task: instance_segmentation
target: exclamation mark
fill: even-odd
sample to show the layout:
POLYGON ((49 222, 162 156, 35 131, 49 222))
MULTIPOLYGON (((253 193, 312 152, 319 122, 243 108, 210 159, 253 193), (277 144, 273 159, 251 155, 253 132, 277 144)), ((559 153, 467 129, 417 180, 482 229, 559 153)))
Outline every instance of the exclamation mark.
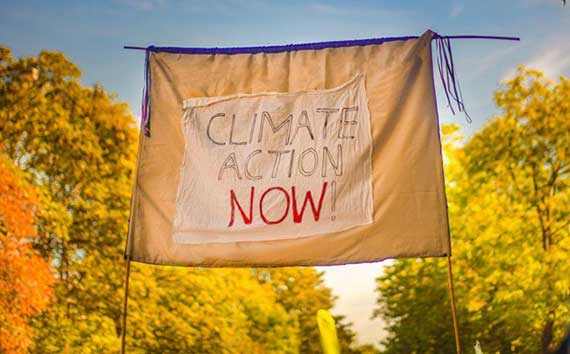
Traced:
POLYGON ((336 181, 333 181, 331 184, 332 191, 331 196, 331 220, 334 221, 336 220, 335 212, 336 204, 336 181))

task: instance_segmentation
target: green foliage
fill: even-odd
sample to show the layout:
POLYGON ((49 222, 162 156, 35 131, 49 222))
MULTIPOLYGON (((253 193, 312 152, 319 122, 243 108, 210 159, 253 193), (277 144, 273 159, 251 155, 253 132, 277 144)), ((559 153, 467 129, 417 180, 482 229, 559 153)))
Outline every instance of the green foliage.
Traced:
MULTIPOLYGON (((299 324, 300 340, 299 353, 306 354, 321 354, 320 335, 318 326, 315 316, 320 309, 329 310, 333 307, 335 299, 332 294, 330 289, 325 286, 323 278, 323 273, 309 267, 295 267, 293 268, 259 269, 254 271, 259 281, 263 284, 270 284, 274 290, 277 302, 283 306, 288 313, 296 318, 299 324)), ((355 335, 351 328, 352 323, 347 323, 343 316, 334 316, 341 353, 348 354, 356 354, 360 353, 354 345, 355 335)))
MULTIPOLYGON (((516 78, 506 83, 504 90, 496 92, 496 102, 504 114, 492 119, 463 146, 457 144, 459 138, 455 127, 444 127, 444 134, 451 133, 444 142, 447 185, 453 244, 456 291, 463 343, 468 346, 478 339, 488 353, 547 353, 560 341, 567 326, 570 309, 570 177, 570 79, 563 78, 556 84, 544 79, 539 72, 520 68, 516 78)), ((445 276, 445 264, 437 260, 408 261, 396 261, 378 280, 379 304, 376 315, 387 320, 389 336, 385 342, 387 354, 406 351, 428 353, 453 352, 452 333, 445 276)))
POLYGON ((299 353, 321 353, 319 332, 315 316, 319 309, 330 309, 333 305, 333 298, 330 289, 325 286, 322 273, 318 272, 313 268, 283 268, 279 269, 259 269, 255 271, 260 282, 271 286, 276 294, 276 301, 290 314, 298 321, 301 335, 299 353))
POLYGON ((38 329, 36 342, 42 345, 59 340, 58 348, 75 343, 82 345, 87 353, 91 345, 98 347, 97 343, 109 341, 116 336, 116 331, 108 333, 104 330, 120 317, 120 290, 122 283, 122 270, 120 258, 126 227, 135 153, 136 128, 125 104, 117 104, 99 85, 87 89, 79 83, 80 70, 59 53, 43 52, 37 57, 13 59, 7 49, 3 48, 0 53, 0 137, 5 153, 13 159, 20 168, 28 172, 31 180, 40 190, 42 201, 37 225, 39 236, 36 246, 57 270, 56 301, 51 314, 38 317, 34 323, 38 329))
POLYGON ((357 354, 379 354, 380 352, 376 347, 371 344, 364 344, 366 345, 362 345, 358 346, 352 350, 352 353, 357 354))
POLYGON ((259 283, 248 269, 226 270, 189 269, 168 267, 160 268, 145 266, 137 266, 132 278, 133 282, 128 329, 128 346, 131 353, 254 353, 298 353, 298 327, 295 319, 288 315, 283 308, 275 303, 275 295, 270 287, 259 283))
MULTIPOLYGON (((5 152, 27 175, 42 197, 36 224, 39 237, 34 240, 36 249, 51 263, 56 272, 55 300, 49 310, 33 318, 33 353, 117 353, 120 347, 122 290, 124 271, 122 258, 135 164, 137 129, 125 103, 119 103, 99 85, 84 87, 79 81, 81 71, 61 53, 41 52, 39 56, 14 59, 7 48, 0 47, 0 143, 5 152)), ((127 339, 129 353, 249 353, 253 354, 302 353, 320 353, 317 324, 314 317, 319 308, 332 308, 334 299, 319 273, 314 268, 293 268, 269 270, 210 270, 137 265, 132 266, 127 339)), ((347 323, 340 323, 340 336, 348 351, 354 337, 347 323)))
MULTIPOLYGON (((378 302, 379 306, 373 316, 385 318, 389 335, 383 342, 385 349, 382 353, 424 353, 428 354, 449 353, 455 352, 455 346, 449 299, 446 286, 447 282, 446 266, 444 261, 435 259, 405 260, 395 262, 392 266, 386 267, 383 275, 377 279, 378 302)), ((459 306, 459 320, 465 320, 465 311, 459 306)), ((463 328, 467 325, 463 322, 459 325, 463 328)))

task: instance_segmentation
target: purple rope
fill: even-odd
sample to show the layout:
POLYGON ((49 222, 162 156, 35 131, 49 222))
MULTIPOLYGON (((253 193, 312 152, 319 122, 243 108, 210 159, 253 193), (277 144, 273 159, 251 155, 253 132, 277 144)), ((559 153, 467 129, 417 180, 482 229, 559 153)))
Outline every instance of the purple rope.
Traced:
POLYGON ((142 105, 141 112, 141 128, 143 131, 145 136, 150 137, 150 96, 149 92, 150 88, 150 74, 149 57, 150 53, 147 49, 145 52, 145 71, 144 75, 145 85, 143 89, 142 105))
MULTIPOLYGON (((160 52, 184 54, 200 54, 204 55, 221 54, 231 55, 240 54, 273 53, 292 51, 315 50, 356 46, 365 46, 397 41, 403 41, 420 38, 420 36, 404 36, 400 37, 387 37, 351 40, 268 46, 208 48, 192 47, 188 48, 180 47, 168 47, 150 46, 146 47, 124 46, 125 49, 145 50, 145 86, 143 90, 141 127, 146 137, 150 137, 150 94, 149 94, 151 79, 149 63, 149 56, 151 52, 160 52)), ((472 35, 443 36, 435 33, 431 39, 436 41, 437 67, 449 107, 453 115, 455 115, 454 102, 458 112, 464 112, 469 123, 472 119, 466 111, 460 85, 455 71, 450 39, 485 39, 519 41, 519 37, 472 35)))
POLYGON ((455 115, 455 110, 453 104, 455 104, 458 112, 463 112, 468 123, 473 122, 465 107, 464 100, 458 78, 456 73, 453 59, 453 55, 449 38, 440 37, 436 39, 437 61, 438 70, 448 105, 453 115, 455 115))
POLYGON ((448 106, 451 110, 453 115, 455 115, 455 112, 451 103, 451 101, 448 92, 449 92, 446 80, 444 76, 443 65, 442 61, 443 55, 441 45, 439 41, 436 41, 436 59, 439 73, 441 81, 448 104, 448 106))
MULTIPOLYGON (((320 42, 296 44, 269 46, 235 47, 216 47, 212 48, 204 47, 170 47, 150 46, 146 47, 136 46, 124 46, 125 49, 129 49, 142 50, 154 52, 163 52, 185 54, 244 54, 267 53, 274 53, 290 51, 309 50, 315 50, 329 48, 337 48, 351 46, 362 46, 397 41, 401 41, 420 38, 419 36, 404 36, 400 37, 387 37, 363 39, 339 41, 320 42)), ((442 39, 482 39, 501 40, 520 41, 519 37, 496 36, 474 35, 465 35, 445 36, 434 33, 433 40, 442 39)))
POLYGON ((353 46, 364 46, 396 41, 402 41, 420 38, 417 36, 405 36, 403 37, 388 37, 338 41, 320 42, 282 45, 268 46, 236 47, 215 47, 211 48, 203 47, 170 47, 150 46, 145 48, 139 47, 124 47, 128 49, 144 49, 153 52, 161 52, 181 54, 226 54, 230 55, 241 54, 272 53, 286 52, 290 51, 317 50, 329 48, 339 48, 353 46))

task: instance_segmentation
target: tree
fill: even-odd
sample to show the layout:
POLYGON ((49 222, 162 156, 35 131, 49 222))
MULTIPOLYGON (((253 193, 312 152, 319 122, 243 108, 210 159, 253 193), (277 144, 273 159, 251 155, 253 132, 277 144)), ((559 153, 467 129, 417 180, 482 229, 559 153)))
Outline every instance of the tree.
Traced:
MULTIPOLYGON (((498 210, 502 218, 496 220, 496 227, 479 227, 473 231, 489 237, 489 232, 493 230, 497 234, 508 233, 509 237, 500 237, 494 240, 499 248, 518 250, 517 254, 502 252, 491 258, 486 257, 477 263, 489 269, 488 276, 474 278, 487 291, 491 294, 491 298, 472 293, 473 300, 478 306, 485 305, 501 309, 513 309, 511 316, 503 316, 502 321, 513 329, 523 323, 528 326, 511 338, 511 346, 529 348, 536 352, 547 353, 552 347, 554 338, 561 338, 568 321, 570 285, 567 275, 570 270, 570 120, 570 80, 562 77, 557 85, 545 79, 540 72, 520 68, 517 77, 507 83, 505 90, 496 92, 496 102, 503 110, 503 116, 492 120, 487 127, 473 137, 465 149, 464 167, 473 182, 471 192, 483 200, 484 195, 495 195, 500 204, 498 210)), ((467 265, 472 265, 473 259, 466 257, 467 265)))
POLYGON ((291 314, 298 320, 301 335, 299 353, 321 353, 319 331, 315 316, 320 308, 328 310, 333 307, 333 299, 331 290, 324 285, 324 281, 321 273, 312 268, 290 267, 292 268, 270 269, 261 269, 257 270, 258 278, 262 283, 270 284, 276 293, 276 300, 280 304, 291 314))
MULTIPOLYGON (((446 174, 454 256, 455 279, 463 343, 473 343, 478 338, 487 352, 514 353, 548 353, 562 337, 567 326, 570 309, 570 220, 570 80, 562 77, 557 84, 547 80, 537 71, 520 68, 517 76, 496 93, 496 103, 504 112, 491 120, 464 145, 446 146, 446 174)), ((397 261, 378 279, 379 303, 377 314, 388 321, 390 335, 386 343, 386 353, 394 352, 402 341, 416 342, 422 353, 436 352, 441 342, 452 351, 445 338, 452 338, 447 304, 443 301, 446 284, 444 278, 445 265, 437 260, 397 261), (422 314, 432 306, 428 321, 422 314)))
POLYGON ((289 316, 285 310, 275 302, 275 295, 270 287, 261 285, 248 269, 216 270, 189 268, 137 266, 137 271, 133 273, 133 284, 129 319, 128 346, 131 353, 246 353, 259 354, 298 353, 298 326, 295 318, 289 316))
MULTIPOLYGON (((35 247, 56 271, 55 300, 49 311, 34 317, 32 324, 35 329, 33 353, 79 352, 84 353, 115 353, 120 346, 122 289, 124 269, 122 260, 135 162, 137 129, 126 105, 118 102, 99 85, 85 87, 79 81, 81 71, 62 54, 44 51, 37 56, 14 59, 8 49, 0 48, 0 143, 6 153, 25 174, 42 196, 37 219, 38 238, 34 242, 35 247)), ((206 353, 312 353, 303 349, 319 343, 314 316, 319 308, 331 308, 333 299, 330 290, 324 286, 321 275, 311 268, 272 271, 275 284, 262 283, 253 270, 209 270, 133 265, 130 297, 128 344, 133 351, 169 353, 187 352, 206 353), (279 284, 287 284, 292 291, 283 292, 279 284)))
POLYGON ((359 354, 379 354, 380 352, 374 345, 370 344, 363 344, 365 345, 361 345, 357 346, 354 350, 354 353, 359 354))
MULTIPOLYGON (((304 354, 321 353, 320 336, 316 318, 317 310, 322 309, 329 310, 333 307, 335 299, 330 289, 324 284, 323 273, 311 267, 291 267, 275 269, 259 269, 254 271, 262 284, 270 284, 276 294, 276 301, 284 307, 286 311, 298 320, 300 333, 300 341, 299 352, 304 354)), ((334 316, 336 324, 340 347, 343 353, 352 354, 355 335, 351 328, 351 324, 346 322, 343 316, 334 316)))
POLYGON ((54 280, 47 262, 39 256, 31 246, 32 240, 37 237, 34 222, 38 201, 38 197, 33 188, 23 180, 21 172, 4 156, 0 155, 0 217, 0 353, 11 354, 26 353, 32 341, 28 321, 31 316, 47 309, 53 293, 52 285, 54 280))
POLYGON ((334 316, 339 344, 340 349, 342 354, 379 354, 379 351, 372 344, 356 345, 356 334, 352 328, 352 323, 347 321, 343 315, 334 316))
MULTIPOLYGON (((445 262, 431 259, 425 260, 401 260, 388 267, 383 275, 377 279, 378 302, 379 306, 374 313, 374 317, 382 317, 386 322, 386 327, 389 334, 383 342, 384 349, 383 353, 412 353, 423 354, 454 353, 455 345, 446 282, 445 262)), ((466 325, 464 309, 460 305, 458 317, 461 321, 462 335, 463 342, 470 343, 464 329, 466 325)))
POLYGON ((48 342, 48 338, 59 338, 63 341, 82 343, 87 347, 90 341, 100 341, 100 331, 107 328, 100 323, 107 318, 117 324, 120 317, 120 291, 122 283, 122 270, 120 256, 127 223, 130 192, 134 165, 136 129, 125 104, 117 104, 99 85, 87 89, 79 83, 80 70, 59 53, 43 52, 37 57, 13 59, 8 49, 2 48, 0 52, 0 137, 5 153, 23 170, 29 173, 29 180, 40 189, 43 199, 42 211, 38 215, 38 231, 41 235, 36 246, 45 257, 49 257, 57 272, 56 301, 50 314, 35 321, 38 328, 36 342, 48 342), (77 332, 82 327, 79 323, 93 323, 94 329, 86 335, 77 332))

